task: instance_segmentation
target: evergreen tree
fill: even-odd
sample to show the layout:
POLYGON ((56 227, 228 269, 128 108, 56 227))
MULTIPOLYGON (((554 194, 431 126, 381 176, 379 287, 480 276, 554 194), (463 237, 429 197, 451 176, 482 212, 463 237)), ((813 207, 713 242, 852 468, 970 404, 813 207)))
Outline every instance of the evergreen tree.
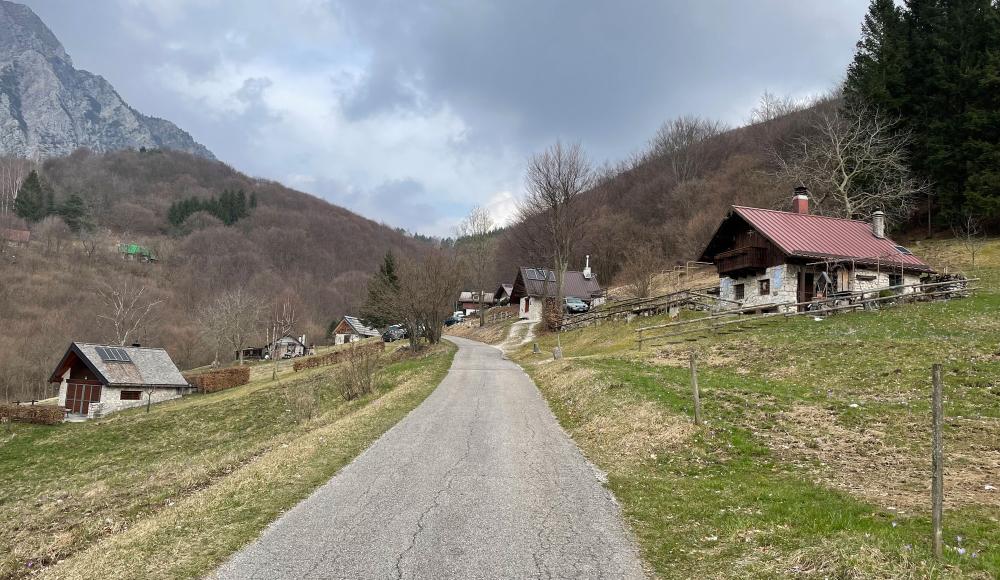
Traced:
POLYGON ((390 308, 386 307, 386 298, 399 291, 400 285, 397 273, 396 259, 390 249, 386 254, 378 272, 369 280, 367 299, 360 312, 361 319, 368 325, 375 328, 384 328, 399 321, 394 319, 390 308))
POLYGON ((904 85, 904 72, 906 64, 906 33, 902 9, 892 0, 872 0, 869 10, 864 19, 861 38, 858 42, 855 57, 848 69, 845 93, 848 98, 861 98, 869 105, 888 113, 899 113, 904 85))
POLYGON ((32 170, 19 188, 14 210, 18 216, 31 223, 39 222, 48 215, 46 188, 36 170, 32 170))
POLYGON ((73 232, 77 233, 82 230, 88 231, 93 227, 89 219, 87 208, 82 198, 77 194, 71 194, 59 207, 57 213, 70 228, 73 232))

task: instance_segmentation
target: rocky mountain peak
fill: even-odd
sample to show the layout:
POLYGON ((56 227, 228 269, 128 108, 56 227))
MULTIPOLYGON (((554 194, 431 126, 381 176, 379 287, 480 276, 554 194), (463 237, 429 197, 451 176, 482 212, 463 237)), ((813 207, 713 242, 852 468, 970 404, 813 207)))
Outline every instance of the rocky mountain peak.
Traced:
POLYGON ((104 78, 73 67, 72 61, 55 35, 29 7, 12 2, 0 0, 0 154, 39 159, 66 155, 81 147, 101 152, 124 149, 161 148, 178 150, 213 159, 212 153, 183 130, 168 121, 144 115, 130 107, 104 78))

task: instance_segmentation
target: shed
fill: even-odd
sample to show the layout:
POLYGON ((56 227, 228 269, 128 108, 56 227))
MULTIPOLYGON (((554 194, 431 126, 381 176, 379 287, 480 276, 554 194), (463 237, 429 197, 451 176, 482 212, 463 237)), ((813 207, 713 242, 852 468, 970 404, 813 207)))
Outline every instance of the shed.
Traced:
POLYGON ((91 418, 128 408, 178 398, 192 389, 175 365, 166 351, 161 348, 147 348, 135 345, 128 347, 72 342, 50 377, 50 383, 59 383, 59 405, 64 407, 70 415, 91 418))
POLYGON ((0 228, 0 240, 9 245, 14 246, 26 246, 30 241, 31 233, 28 229, 6 228, 0 228))
POLYGON ((503 306, 510 303, 511 296, 513 289, 513 284, 501 284, 494 293, 494 304, 503 306))
POLYGON ((349 316, 345 316, 335 328, 333 333, 334 337, 334 343, 339 345, 357 341, 369 337, 380 337, 381 333, 377 330, 366 325, 357 317, 349 316))

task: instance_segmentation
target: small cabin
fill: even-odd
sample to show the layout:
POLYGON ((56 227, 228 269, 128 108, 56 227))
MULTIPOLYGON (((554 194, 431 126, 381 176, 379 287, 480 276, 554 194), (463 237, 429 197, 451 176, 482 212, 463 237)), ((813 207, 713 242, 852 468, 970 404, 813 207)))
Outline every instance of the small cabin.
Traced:
POLYGON ((95 418, 120 410, 179 398, 193 389, 174 364, 167 352, 161 348, 146 348, 136 345, 125 347, 73 342, 69 347, 50 377, 50 383, 59 383, 59 405, 65 408, 69 417, 95 418))
MULTIPOLYGON (((544 301, 544 297, 555 297, 557 293, 555 272, 550 269, 520 267, 511 289, 509 303, 518 305, 518 318, 537 321, 541 320, 544 301)), ((588 255, 586 267, 581 271, 566 271, 563 282, 563 296, 578 298, 592 307, 602 304, 605 300, 606 293, 590 269, 588 255)))
POLYGON ((494 293, 493 299, 494 305, 505 306, 511 302, 511 296, 513 289, 513 284, 501 284, 494 293))
MULTIPOLYGON (((480 291, 461 291, 457 305, 458 309, 467 314, 476 311, 480 308, 480 291)), ((483 292, 482 300, 483 308, 490 308, 494 302, 494 296, 487 292, 483 292)))
POLYGON ((809 196, 797 189, 792 212, 737 206, 733 206, 712 237, 701 256, 701 261, 715 263, 720 279, 720 298, 731 306, 760 306, 762 311, 790 311, 814 300, 861 292, 888 290, 906 293, 914 291, 922 276, 934 272, 930 266, 907 249, 886 236, 884 213, 875 211, 870 222, 809 214, 809 196))
POLYGON ((370 327, 361 322, 357 317, 349 316, 345 316, 335 328, 333 333, 334 339, 334 344, 338 345, 343 344, 347 344, 367 338, 372 337, 381 337, 381 333, 376 329, 370 327))

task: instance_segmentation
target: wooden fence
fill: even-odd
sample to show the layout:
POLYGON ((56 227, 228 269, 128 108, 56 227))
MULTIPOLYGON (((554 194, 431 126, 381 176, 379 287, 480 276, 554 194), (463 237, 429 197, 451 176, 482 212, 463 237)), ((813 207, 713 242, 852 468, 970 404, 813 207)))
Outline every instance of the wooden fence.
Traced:
POLYGON ((682 290, 658 296, 646 298, 635 298, 610 302, 585 313, 564 317, 559 329, 566 331, 600 323, 608 320, 627 319, 638 316, 648 316, 668 312, 671 308, 692 307, 707 310, 717 309, 720 304, 730 302, 709 293, 718 287, 707 287, 687 290, 682 290))
POLYGON ((847 293, 840 293, 836 296, 805 302, 790 304, 765 304, 735 308, 719 311, 707 316, 643 327, 636 329, 638 350, 648 344, 674 339, 693 340, 684 336, 696 333, 711 333, 730 325, 753 324, 776 319, 782 319, 800 315, 824 316, 852 310, 874 310, 882 306, 908 302, 964 297, 979 288, 972 285, 978 278, 940 282, 908 284, 847 293), (779 308, 783 310, 776 312, 764 312, 779 308))

